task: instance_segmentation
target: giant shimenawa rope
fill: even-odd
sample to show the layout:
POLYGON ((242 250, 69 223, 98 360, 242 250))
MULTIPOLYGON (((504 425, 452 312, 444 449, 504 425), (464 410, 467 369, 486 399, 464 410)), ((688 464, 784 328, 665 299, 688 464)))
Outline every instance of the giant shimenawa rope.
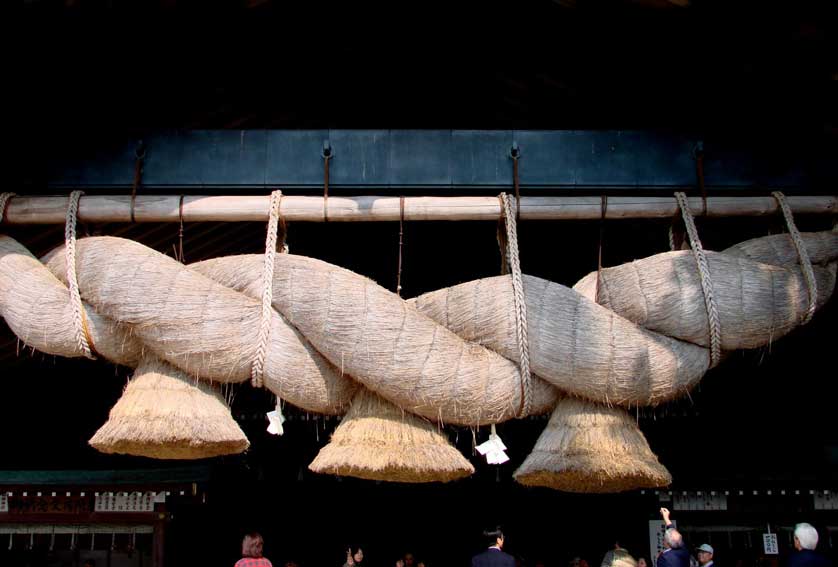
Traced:
MULTIPOLYGON (((523 401, 515 296, 510 276, 488 278, 433 292, 406 302, 362 276, 314 259, 282 254, 274 260, 269 340, 264 365, 265 386, 295 405, 321 413, 342 413, 360 383, 409 412, 452 423, 483 424, 517 417, 523 401)), ((708 367, 708 320, 700 279, 690 252, 671 252, 602 271, 602 306, 587 298, 586 277, 576 285, 578 291, 531 276, 522 276, 533 378, 531 414, 551 409, 558 389, 599 402, 623 405, 652 405, 680 396, 697 383, 708 367), (634 287, 614 283, 627 276, 634 287)), ((265 257, 257 255, 215 259, 188 267, 134 242, 109 237, 81 238, 75 246, 79 288, 91 336, 100 356, 133 366, 145 350, 192 375, 210 381, 240 382, 250 378, 258 350, 265 257)), ((725 253, 706 252, 707 270, 713 280, 723 349, 759 346, 787 332, 803 319, 810 303, 805 280, 788 235, 782 245, 774 237, 740 245, 725 253)), ((20 339, 42 351, 65 356, 85 356, 74 335, 67 289, 57 278, 67 278, 68 258, 59 250, 44 259, 47 268, 11 238, 0 236, 0 313, 20 339)), ((834 288, 838 234, 831 232, 800 236, 811 259, 817 288, 816 307, 825 303, 834 288)))

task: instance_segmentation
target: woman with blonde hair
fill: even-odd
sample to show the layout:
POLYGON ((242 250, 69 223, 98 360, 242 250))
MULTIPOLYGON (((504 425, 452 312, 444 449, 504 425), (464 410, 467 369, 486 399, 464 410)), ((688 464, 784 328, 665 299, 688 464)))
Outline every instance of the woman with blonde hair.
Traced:
POLYGON ((264 541, 262 537, 259 533, 253 532, 244 536, 242 544, 242 559, 236 562, 235 567, 272 567, 271 561, 263 557, 263 551, 264 541))
POLYGON ((619 548, 614 550, 613 558, 611 563, 611 567, 637 567, 637 562, 629 552, 623 548, 619 548))

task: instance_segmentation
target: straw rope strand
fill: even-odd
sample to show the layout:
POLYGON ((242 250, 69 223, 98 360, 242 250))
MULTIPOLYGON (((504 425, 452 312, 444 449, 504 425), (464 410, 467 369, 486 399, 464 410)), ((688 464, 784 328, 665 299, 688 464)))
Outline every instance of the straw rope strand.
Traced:
POLYGON ((685 193, 681 192, 675 192, 675 197, 678 203, 690 241, 692 250, 699 270, 701 287, 703 292, 708 319, 710 342, 710 368, 714 367, 719 363, 721 355, 721 336, 720 319, 714 295, 712 282, 707 261, 685 193))
POLYGON ((5 192, 0 194, 0 223, 2 223, 5 217, 5 213, 6 207, 8 203, 16 194, 12 192, 5 192))
POLYGON ((777 201, 781 210, 790 234, 794 246, 800 260, 802 269, 807 286, 809 298, 809 303, 807 311, 801 323, 805 326, 812 318, 816 309, 818 292, 817 288, 817 284, 808 252, 794 221, 792 213, 786 201, 785 196, 781 191, 775 191, 771 193, 777 201))
POLYGON ((263 384, 264 365, 269 341, 272 310, 273 277, 279 219, 279 213, 282 196, 282 192, 278 190, 271 193, 270 208, 264 258, 261 316, 257 350, 251 369, 251 383, 253 387, 261 388, 263 384))
POLYGON ((81 300, 76 271, 76 224, 80 198, 84 191, 71 191, 66 215, 65 234, 67 265, 67 279, 70 295, 74 327, 78 346, 86 358, 95 359, 91 346, 91 341, 81 300))
POLYGON ((515 311, 517 340, 520 359, 520 365, 522 400, 519 415, 523 417, 530 413, 532 404, 530 359, 529 352, 527 313, 520 263, 517 236, 516 214, 512 211, 511 200, 509 194, 501 194, 501 198, 508 245, 506 249, 512 277, 513 296, 515 311))

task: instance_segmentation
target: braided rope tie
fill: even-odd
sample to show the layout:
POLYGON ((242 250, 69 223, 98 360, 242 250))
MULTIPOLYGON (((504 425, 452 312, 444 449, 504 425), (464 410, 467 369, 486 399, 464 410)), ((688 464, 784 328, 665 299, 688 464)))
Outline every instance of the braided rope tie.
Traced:
POLYGON ((7 204, 16 194, 12 192, 5 192, 0 194, 0 223, 2 223, 4 219, 5 215, 5 211, 7 204))
POLYGON ((508 247, 507 245, 506 250, 511 271, 516 324, 516 330, 520 360, 522 399, 519 416, 524 417, 530 413, 532 404, 530 360, 529 355, 527 312, 520 263, 517 236, 516 214, 511 204, 511 196, 507 194, 500 194, 500 200, 502 207, 502 212, 505 223, 508 247))
POLYGON ((674 226, 670 225, 668 232, 668 237, 669 247, 670 251, 675 251, 676 249, 675 236, 674 226))
POLYGON ((87 327, 86 316, 83 308, 78 284, 76 268, 76 225, 80 198, 84 191, 71 191, 66 215, 65 230, 67 280, 69 289, 73 320, 77 343, 86 358, 92 359, 96 358, 91 347, 92 341, 87 327))
POLYGON ((269 220, 266 239, 264 259, 261 317, 256 355, 251 368, 251 385, 256 388, 261 388, 263 384, 264 365, 269 343, 272 311, 272 294, 274 267, 275 260, 280 207, 282 192, 279 190, 272 192, 270 199, 269 220))
POLYGON ((807 324, 812 318, 816 309, 817 295, 818 297, 817 283, 814 275, 812 265, 808 253, 793 219, 792 213, 783 193, 779 191, 775 191, 771 194, 777 201, 781 210, 800 261, 807 287, 809 298, 809 303, 807 311, 801 323, 803 325, 807 324))
POLYGON ((685 193, 681 192, 675 192, 675 197, 678 203, 690 241, 692 250, 698 267, 708 320, 710 344, 710 368, 714 367, 719 363, 721 354, 721 338, 720 319, 715 300, 712 282, 706 258, 685 193))

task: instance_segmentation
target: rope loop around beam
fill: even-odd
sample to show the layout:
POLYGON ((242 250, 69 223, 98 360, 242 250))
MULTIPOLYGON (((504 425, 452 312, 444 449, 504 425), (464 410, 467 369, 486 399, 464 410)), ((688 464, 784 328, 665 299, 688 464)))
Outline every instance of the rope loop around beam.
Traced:
POLYGON ((785 197, 784 193, 775 190, 772 195, 776 200, 784 218, 794 246, 800 260, 801 266, 807 286, 809 298, 809 303, 807 311, 801 323, 805 325, 811 320, 815 312, 816 308, 818 292, 817 285, 812 266, 808 253, 794 221, 793 216, 785 197))
POLYGON ((532 392, 528 334, 527 313, 520 262, 517 235, 517 212, 513 211, 510 195, 504 193, 499 196, 502 207, 502 215, 506 230, 506 252, 512 280, 518 350, 520 360, 519 364, 521 377, 521 405, 518 414, 523 417, 530 413, 532 404, 532 392))
POLYGON ((71 191, 66 214, 65 237, 67 264, 67 278, 77 342, 80 349, 86 358, 93 359, 97 358, 93 352, 92 343, 84 309, 81 300, 77 276, 76 257, 76 228, 79 204, 83 191, 71 191))
POLYGON ((261 388, 263 384, 264 365, 270 337, 271 318, 273 310, 272 305, 274 265, 277 245, 277 236, 279 221, 279 213, 282 196, 282 191, 278 190, 271 193, 270 202, 269 221, 267 231, 264 259, 262 285, 260 326, 257 345, 256 355, 251 368, 251 385, 256 388, 261 388))
POLYGON ((8 203, 16 194, 12 192, 5 192, 0 194, 0 224, 2 224, 5 218, 6 207, 8 203))
POLYGON ((693 216, 690 210, 686 194, 682 192, 675 192, 675 196, 689 237, 692 250, 699 270, 701 287, 703 292, 708 319, 710 350, 710 368, 714 367, 719 363, 721 356, 721 335, 720 318, 715 300, 712 281, 705 253, 696 228, 693 216))

